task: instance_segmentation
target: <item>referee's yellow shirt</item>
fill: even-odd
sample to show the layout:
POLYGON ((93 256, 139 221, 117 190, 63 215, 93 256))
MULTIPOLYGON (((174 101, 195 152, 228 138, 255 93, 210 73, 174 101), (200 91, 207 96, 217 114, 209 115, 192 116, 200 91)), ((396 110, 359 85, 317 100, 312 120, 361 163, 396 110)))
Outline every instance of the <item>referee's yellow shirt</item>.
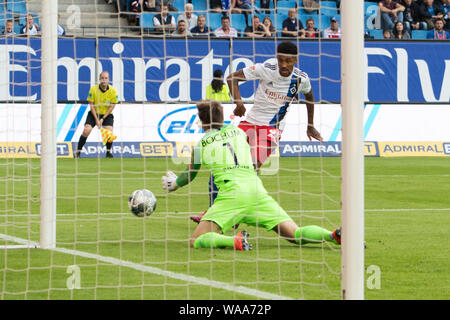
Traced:
POLYGON ((95 84, 90 90, 88 96, 87 101, 95 103, 94 104, 97 115, 98 114, 104 115, 107 111, 110 108, 111 104, 118 104, 118 97, 117 92, 115 88, 109 85, 105 91, 101 90, 100 86, 95 84))
POLYGON ((221 91, 217 92, 215 92, 212 88, 211 84, 209 84, 206 89, 206 99, 210 100, 223 101, 230 101, 230 92, 228 87, 225 83, 223 86, 221 91))

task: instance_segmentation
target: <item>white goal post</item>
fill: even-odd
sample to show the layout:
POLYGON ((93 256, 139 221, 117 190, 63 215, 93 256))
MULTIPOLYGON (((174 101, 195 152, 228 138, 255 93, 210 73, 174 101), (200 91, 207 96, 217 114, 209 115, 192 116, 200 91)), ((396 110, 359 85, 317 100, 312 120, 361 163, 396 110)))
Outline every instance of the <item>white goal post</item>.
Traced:
POLYGON ((41 218, 40 225, 40 247, 46 249, 54 249, 56 245, 56 163, 56 118, 57 96, 57 62, 58 43, 57 24, 58 4, 58 0, 47 0, 42 2, 42 35, 41 39, 42 43, 42 87, 41 132, 41 169, 40 214, 41 218))
POLYGON ((341 82, 342 128, 342 216, 341 278, 342 300, 353 300, 364 299, 364 160, 363 139, 364 83, 364 70, 364 1, 342 1, 342 27, 341 54, 341 82))

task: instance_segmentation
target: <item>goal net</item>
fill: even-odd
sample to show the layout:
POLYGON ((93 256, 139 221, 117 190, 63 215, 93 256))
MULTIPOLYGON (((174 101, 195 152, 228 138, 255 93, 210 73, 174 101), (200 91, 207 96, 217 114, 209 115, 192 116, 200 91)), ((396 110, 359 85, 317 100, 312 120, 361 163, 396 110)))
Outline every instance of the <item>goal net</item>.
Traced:
MULTIPOLYGON (((240 69, 275 59, 277 45, 283 41, 294 42, 299 50, 297 67, 309 75, 315 102, 314 127, 322 134, 323 142, 309 140, 307 136, 308 121, 305 97, 301 94, 289 105, 285 125, 278 147, 262 166, 259 176, 268 192, 299 226, 316 225, 332 231, 341 225, 341 177, 340 40, 322 38, 334 19, 340 22, 340 12, 335 2, 317 1, 322 7, 303 7, 303 1, 254 2, 255 7, 243 7, 228 14, 231 28, 237 31, 236 37, 218 37, 223 22, 220 6, 229 5, 226 1, 192 0, 192 20, 184 0, 170 1, 168 8, 175 24, 158 28, 159 1, 136 1, 72 0, 58 1, 58 53, 54 62, 57 72, 55 116, 51 131, 56 140, 55 171, 56 192, 49 197, 56 205, 56 242, 52 249, 40 249, 42 208, 41 147, 43 90, 44 80, 42 76, 45 31, 41 24, 47 12, 42 12, 41 1, 23 1, 0 1, 0 14, 6 26, 11 20, 16 34, 0 37, 0 65, 4 76, 0 86, 0 231, 0 299, 165 299, 169 300, 316 299, 340 299, 340 246, 326 241, 301 246, 290 243, 272 231, 244 225, 226 232, 225 236, 232 236, 243 230, 249 231, 253 251, 242 252, 228 248, 192 249, 188 242, 197 226, 189 217, 201 214, 210 207, 209 172, 203 168, 192 183, 169 194, 161 188, 161 178, 168 170, 180 175, 189 162, 192 148, 203 135, 197 115, 196 103, 207 98, 207 88, 216 70, 222 70, 222 79, 240 69), (86 131, 90 109, 88 98, 91 87, 100 84, 103 72, 107 70, 109 90, 115 89, 118 94, 105 98, 106 111, 118 99, 113 110, 114 122, 103 123, 104 128, 110 126, 116 138, 111 145, 105 144, 96 122, 86 131), (148 188, 157 198, 157 208, 150 216, 136 217, 127 206, 132 191, 148 188), (306 35, 287 37, 282 33, 290 8, 303 24, 315 23, 306 35), (202 18, 211 32, 192 31, 186 36, 181 29, 193 29, 202 18), (262 24, 269 18, 273 25, 251 27, 256 16, 262 24), (77 159, 76 154, 82 135, 87 135, 77 159), (269 36, 258 37, 268 30, 269 36), (113 158, 106 158, 109 149, 113 158)), ((252 108, 258 81, 246 81, 239 86, 247 111, 252 108)), ((235 104, 228 100, 223 103, 225 123, 236 124, 241 120, 233 115, 235 104)))

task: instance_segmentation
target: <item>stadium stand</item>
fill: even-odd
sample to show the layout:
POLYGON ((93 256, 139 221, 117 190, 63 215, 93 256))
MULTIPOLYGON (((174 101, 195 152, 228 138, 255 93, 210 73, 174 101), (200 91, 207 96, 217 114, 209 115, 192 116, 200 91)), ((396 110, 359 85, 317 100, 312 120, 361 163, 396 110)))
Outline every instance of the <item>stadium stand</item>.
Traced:
POLYGON ((427 34, 430 32, 427 30, 412 30, 412 39, 419 39, 417 40, 423 39, 427 39, 427 34))
POLYGON ((27 12, 27 7, 26 0, 6 0, 6 7, 7 11, 15 13, 26 14, 27 12))
POLYGON ((321 15, 332 16, 337 16, 338 14, 338 10, 336 6, 336 2, 334 1, 320 1, 320 7, 321 5, 320 11, 319 11, 321 15))
POLYGON ((371 29, 373 30, 369 30, 369 34, 373 37, 375 38, 373 39, 383 39, 383 30, 379 29, 371 29))

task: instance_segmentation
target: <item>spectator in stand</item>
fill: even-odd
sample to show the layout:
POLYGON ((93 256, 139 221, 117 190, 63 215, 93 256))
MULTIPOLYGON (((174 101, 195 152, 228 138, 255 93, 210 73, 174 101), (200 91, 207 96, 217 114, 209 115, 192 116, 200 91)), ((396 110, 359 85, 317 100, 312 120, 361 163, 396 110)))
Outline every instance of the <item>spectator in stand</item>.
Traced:
POLYGON ((143 1, 145 0, 136 0, 131 2, 130 7, 130 11, 135 14, 128 15, 128 19, 129 23, 136 25, 139 25, 140 14, 145 11, 154 12, 156 11, 156 7, 155 0, 143 1))
POLYGON ((179 20, 177 25, 177 29, 172 33, 172 36, 184 37, 188 36, 192 36, 191 32, 188 30, 187 29, 187 25, 185 20, 179 20))
POLYGON ((313 19, 312 18, 308 18, 306 21, 305 37, 308 38, 319 38, 320 36, 320 31, 316 28, 315 27, 315 23, 313 19))
POLYGON ((231 0, 231 2, 230 9, 231 13, 237 13, 237 14, 241 13, 245 14, 260 13, 259 9, 255 6, 253 2, 255 0, 231 0))
POLYGON ((151 12, 155 12, 156 10, 156 1, 154 0, 136 0, 131 2, 131 7, 133 12, 142 13, 140 12, 146 11, 151 12))
MULTIPOLYGON (((303 0, 301 4, 303 8, 303 10, 310 14, 319 14, 320 6, 321 6, 318 1, 314 0, 303 0)), ((339 8, 338 6, 337 8, 339 8)))
POLYGON ((184 20, 186 23, 186 27, 188 31, 197 26, 197 19, 198 19, 197 15, 193 14, 193 12, 194 8, 192 3, 186 3, 185 6, 185 12, 179 15, 177 21, 184 20))
MULTIPOLYGON (((266 14, 270 14, 270 4, 271 0, 260 0, 260 7, 262 10, 260 11, 264 11, 266 14)), ((273 0, 275 4, 276 1, 277 0, 273 0)))
MULTIPOLYGON (((172 12, 177 12, 178 10, 174 5, 174 0, 154 0, 155 2, 155 11, 160 12, 162 4, 163 5, 168 5, 169 11, 172 12)), ((152 0, 147 0, 150 1, 154 1, 152 0)))
MULTIPOLYGON (((209 5, 210 11, 212 11, 216 13, 222 13, 223 10, 225 10, 225 11, 229 9, 229 4, 228 7, 227 8, 223 8, 222 1, 220 0, 211 0, 209 1, 209 5)), ((229 1, 227 2, 229 3, 229 1)))
POLYGON ((442 18, 437 18, 434 22, 434 29, 430 31, 427 35, 427 39, 442 40, 449 40, 450 36, 449 32, 445 31, 444 28, 444 19, 442 18))
POLYGON ((403 21, 405 25, 406 30, 409 32, 412 30, 426 29, 426 23, 418 21, 420 20, 419 12, 420 14, 420 8, 416 0, 402 0, 400 4, 406 9, 403 12, 403 21))
POLYGON ((287 37, 297 37, 297 36, 304 39, 305 35, 304 27, 301 21, 297 17, 297 10, 293 8, 290 8, 288 12, 288 17, 283 21, 282 28, 282 36, 287 37))
POLYGON ((14 24, 13 20, 7 20, 5 24, 5 28, 3 34, 6 35, 14 35, 16 34, 14 30, 14 24))
POLYGON ((410 40, 411 38, 410 34, 409 33, 406 29, 403 22, 399 21, 397 21, 394 26, 392 33, 391 39, 400 40, 410 40))
POLYGON ((450 30, 450 0, 443 0, 442 11, 443 9, 444 15, 444 20, 446 23, 444 27, 444 29, 450 30))
POLYGON ((378 6, 381 14, 381 28, 386 29, 392 30, 396 21, 403 21, 403 12, 405 8, 394 0, 384 0, 379 2, 378 6))
POLYGON ((122 15, 122 13, 126 13, 128 11, 127 8, 127 0, 117 0, 111 1, 113 0, 106 1, 111 4, 113 2, 114 2, 114 6, 119 13, 121 13, 121 17, 122 15))
POLYGON ((171 32, 176 28, 175 19, 172 15, 169 14, 169 7, 166 3, 161 6, 161 13, 156 15, 153 17, 153 21, 155 28, 156 32, 171 32))
POLYGON ((255 13, 259 14, 260 13, 259 9, 255 6, 253 2, 255 0, 231 0, 230 9, 226 12, 229 13, 233 13, 238 14, 242 13, 245 17, 245 20, 248 27, 248 20, 249 22, 248 16, 255 13))
POLYGON ((209 100, 221 101, 223 102, 230 101, 230 92, 227 84, 224 83, 223 78, 223 74, 222 70, 218 69, 216 71, 215 69, 213 76, 214 78, 208 86, 207 85, 206 92, 206 99, 209 100))
POLYGON ((39 26, 35 23, 34 24, 34 19, 31 13, 28 13, 27 15, 26 22, 26 26, 22 29, 22 33, 24 34, 31 35, 39 35, 41 34, 39 26))
POLYGON ((262 38, 263 37, 271 37, 271 33, 269 29, 262 23, 261 22, 259 17, 255 15, 252 18, 252 25, 246 27, 244 32, 246 37, 262 38))
POLYGON ((331 17, 330 20, 331 26, 323 31, 323 36, 324 38, 333 39, 340 39, 341 37, 341 30, 339 27, 339 22, 336 17, 331 17))
POLYGON ((440 6, 433 0, 423 0, 423 2, 421 6, 420 7, 420 12, 421 20, 427 24, 427 29, 429 30, 434 28, 434 21, 437 19, 442 18, 444 17, 444 13, 440 6))
POLYGON ((205 15, 199 15, 197 21, 197 26, 196 26, 190 30, 190 31, 193 36, 200 37, 208 37, 210 34, 210 30, 206 25, 206 19, 205 15))
POLYGON ((221 21, 222 27, 220 27, 217 29, 216 29, 214 33, 216 37, 221 37, 219 38, 226 37, 238 37, 238 35, 237 30, 231 27, 230 26, 230 20, 229 16, 224 15, 223 17, 222 15, 221 21))
POLYGON ((390 40, 392 37, 391 31, 388 29, 384 29, 383 32, 383 39, 388 40, 390 40))
POLYGON ((276 31, 273 25, 273 23, 269 16, 266 16, 263 20, 263 24, 267 27, 271 34, 271 37, 274 37, 276 35, 276 31))

